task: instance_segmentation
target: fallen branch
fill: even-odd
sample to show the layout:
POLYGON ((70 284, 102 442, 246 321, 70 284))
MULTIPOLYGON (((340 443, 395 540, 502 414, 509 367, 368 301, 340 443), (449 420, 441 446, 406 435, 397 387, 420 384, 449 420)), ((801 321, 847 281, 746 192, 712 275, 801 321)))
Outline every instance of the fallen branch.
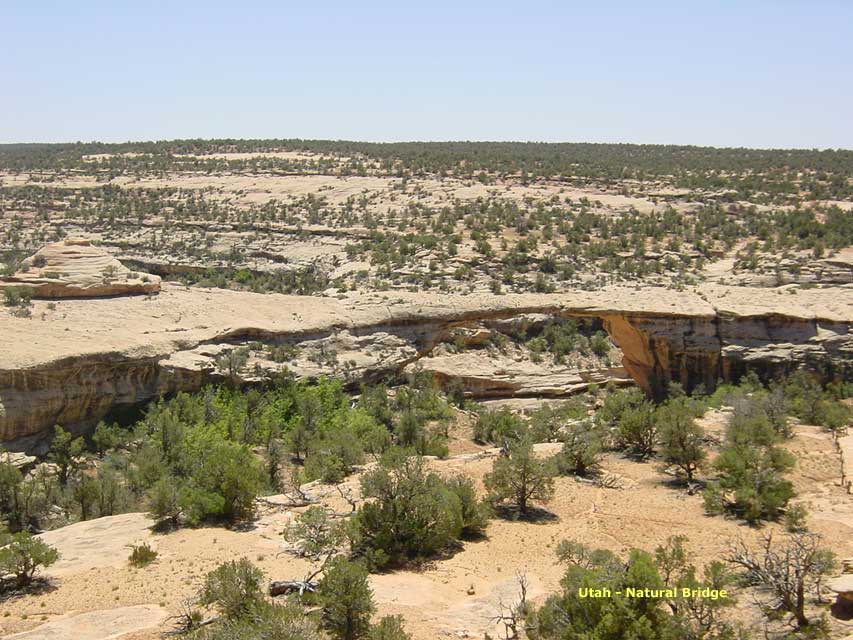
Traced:
POLYGON ((210 625, 219 620, 219 616, 215 616, 201 620, 201 614, 197 610, 193 608, 191 600, 183 600, 181 613, 170 617, 166 620, 174 622, 172 630, 165 632, 163 636, 181 636, 199 628, 210 625))
POLYGON ((270 596, 288 595, 294 593, 301 595, 307 592, 314 593, 319 584, 317 581, 307 581, 294 580, 290 581, 271 581, 269 591, 270 596))
POLYGON ((265 498, 259 497, 255 499, 256 503, 269 509, 275 511, 281 511, 287 509, 304 507, 312 504, 312 500, 304 501, 300 499, 290 501, 286 503, 280 502, 274 502, 265 498))

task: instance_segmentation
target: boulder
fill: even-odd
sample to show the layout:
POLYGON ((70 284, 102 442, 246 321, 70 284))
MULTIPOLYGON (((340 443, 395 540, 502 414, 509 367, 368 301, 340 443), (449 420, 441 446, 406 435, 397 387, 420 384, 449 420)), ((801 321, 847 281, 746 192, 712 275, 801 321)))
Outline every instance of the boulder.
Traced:
POLYGON ((853 574, 844 574, 835 578, 834 578, 827 583, 828 588, 836 593, 839 599, 849 604, 853 604, 853 574))

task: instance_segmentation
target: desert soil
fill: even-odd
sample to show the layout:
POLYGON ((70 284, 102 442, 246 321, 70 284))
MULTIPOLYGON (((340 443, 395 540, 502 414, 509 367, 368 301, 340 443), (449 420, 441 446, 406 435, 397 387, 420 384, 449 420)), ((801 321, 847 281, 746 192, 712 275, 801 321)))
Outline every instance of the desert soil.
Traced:
MULTIPOLYGON (((553 552, 560 540, 570 539, 623 554, 634 547, 650 551, 673 535, 686 535, 691 559, 699 566, 724 556, 729 542, 741 538, 751 543, 780 526, 771 524, 756 530, 738 521, 704 514, 701 495, 688 495, 655 463, 640 463, 612 454, 605 457, 605 470, 619 477, 622 489, 605 489, 566 477, 557 479, 555 497, 546 507, 556 518, 538 523, 492 519, 485 540, 465 543, 457 554, 416 569, 371 576, 378 615, 402 614, 415 640, 431 640, 442 637, 477 638, 496 630, 491 618, 517 597, 517 576, 527 576, 529 596, 538 602, 558 588, 562 571, 553 552)), ((151 523, 144 514, 127 514, 78 523, 44 535, 64 556, 46 575, 50 585, 39 593, 0 602, 0 631, 7 637, 29 640, 52 640, 56 638, 153 640, 170 627, 167 617, 179 612, 182 601, 197 592, 206 573, 225 560, 248 557, 272 579, 299 579, 308 573, 311 563, 288 554, 280 533, 299 510, 274 505, 283 499, 271 496, 255 521, 235 531, 213 526, 158 534, 150 532, 151 523), (134 569, 127 563, 128 545, 146 540, 158 550, 158 559, 146 568, 134 569)), ((853 499, 840 487, 840 459, 829 436, 815 427, 799 426, 788 446, 800 462, 792 475, 800 500, 811 505, 810 527, 825 537, 825 543, 841 557, 853 556, 853 499)), ((430 462, 443 474, 464 473, 474 478, 480 488, 497 452, 472 444, 464 419, 450 428, 454 439, 450 458, 430 462)), ((333 487, 314 484, 309 489, 312 495, 339 512, 347 509, 333 487)), ((725 414, 712 411, 702 420, 710 432, 723 427, 725 414)), ((839 638, 853 632, 853 622, 833 621, 839 638)), ((557 445, 536 445, 541 456, 552 453, 557 445)), ((744 605, 737 615, 754 616, 754 609, 744 605)), ((345 483, 357 492, 358 476, 345 483)))

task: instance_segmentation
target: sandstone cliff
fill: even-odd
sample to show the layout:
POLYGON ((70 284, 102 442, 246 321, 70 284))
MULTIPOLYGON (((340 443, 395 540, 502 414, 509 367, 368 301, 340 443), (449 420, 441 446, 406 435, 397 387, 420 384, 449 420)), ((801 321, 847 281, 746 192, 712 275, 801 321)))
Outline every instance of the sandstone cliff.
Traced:
MULTIPOLYGON (((750 369, 774 374, 804 365, 828 377, 853 378, 853 303, 849 289, 819 289, 793 292, 708 285, 689 291, 614 288, 595 292, 545 294, 447 296, 396 293, 355 295, 344 299, 254 294, 219 290, 189 289, 166 284, 159 296, 61 301, 50 305, 36 300, 32 318, 18 318, 0 309, 0 440, 34 436, 56 423, 70 426, 92 424, 117 405, 131 405, 171 391, 196 389, 223 374, 216 359, 243 344, 254 349, 240 376, 249 379, 286 366, 303 375, 334 374, 353 381, 401 372, 427 356, 449 332, 468 327, 474 334, 505 319, 534 315, 598 318, 622 353, 623 367, 635 381, 653 395, 661 395, 671 379, 691 388, 701 383, 711 389, 719 378, 728 379, 750 369), (296 346, 311 357, 286 364, 271 356, 267 349, 296 346)), ((570 392, 591 381, 620 377, 620 372, 568 372, 556 383, 537 373, 520 371, 532 393, 570 392)), ((478 383, 487 395, 521 395, 518 385, 499 371, 492 371, 469 389, 476 393, 478 383)), ((466 378, 465 360, 432 368, 442 375, 466 378)))

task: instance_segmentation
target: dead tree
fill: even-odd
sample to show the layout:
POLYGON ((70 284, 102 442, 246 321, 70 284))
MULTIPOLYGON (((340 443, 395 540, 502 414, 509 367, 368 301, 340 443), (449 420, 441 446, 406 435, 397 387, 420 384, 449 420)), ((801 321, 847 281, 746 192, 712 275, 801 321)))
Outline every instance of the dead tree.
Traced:
POLYGON ((219 620, 218 616, 214 616, 209 618, 203 618, 201 612, 193 606, 193 600, 187 598, 182 601, 179 613, 167 619, 173 623, 172 629, 163 634, 167 636, 183 636, 190 632, 211 624, 219 620))
POLYGON ((753 584, 769 591, 769 599, 758 603, 766 613, 779 612, 790 614, 798 629, 810 625, 805 610, 807 592, 813 589, 819 594, 822 578, 831 573, 834 566, 834 554, 830 551, 820 547, 821 535, 809 532, 786 534, 784 543, 775 545, 771 533, 764 537, 762 548, 759 552, 752 552, 741 540, 734 544, 727 560, 745 570, 747 579, 753 584))
POLYGON ((620 477, 610 473, 606 473, 599 476, 594 479, 594 484, 602 488, 621 490, 624 486, 620 477))
POLYGON ((500 599, 499 606, 500 611, 498 615, 490 619, 495 624, 502 624, 504 627, 504 640, 514 640, 520 637, 519 632, 526 629, 521 626, 529 613, 529 608, 527 600, 527 595, 528 581, 525 573, 517 573, 517 580, 519 587, 519 596, 518 601, 511 605, 507 605, 500 599))
POLYGON ((283 492, 290 497, 296 504, 293 506, 307 506, 315 501, 301 488, 300 479, 301 481, 299 468, 295 466, 291 466, 290 471, 282 485, 283 492))
POLYGON ((325 508, 315 505, 299 516, 283 533, 285 539, 291 546, 288 552, 314 561, 315 568, 301 580, 272 581, 268 592, 273 596, 295 593, 302 595, 306 592, 314 592, 318 585, 316 578, 323 573, 331 560, 340 553, 346 539, 345 531, 341 522, 332 522, 332 517, 325 508))
POLYGON ((352 496, 352 487, 348 486, 344 489, 343 485, 336 485, 336 489, 341 498, 345 500, 350 507, 350 512, 346 514, 334 514, 339 517, 345 517, 353 515, 356 512, 358 504, 358 500, 352 496))

